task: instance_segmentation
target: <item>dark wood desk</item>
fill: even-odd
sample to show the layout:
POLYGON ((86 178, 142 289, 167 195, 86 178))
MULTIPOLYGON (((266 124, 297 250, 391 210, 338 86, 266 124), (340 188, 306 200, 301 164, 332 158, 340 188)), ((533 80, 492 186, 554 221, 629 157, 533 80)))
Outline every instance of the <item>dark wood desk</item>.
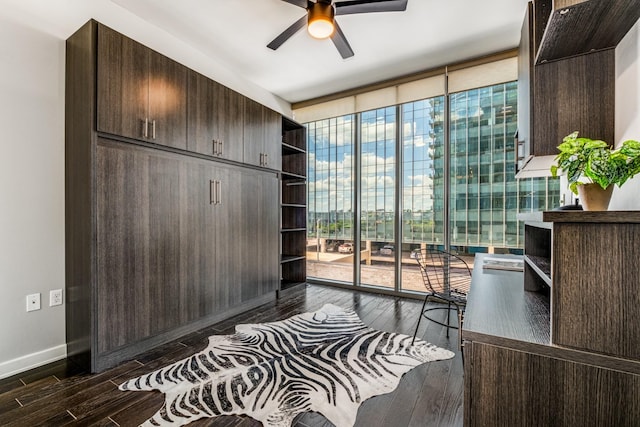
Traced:
POLYGON ((547 293, 524 291, 523 273, 483 269, 482 260, 486 255, 481 254, 476 256, 472 283, 465 314, 462 332, 465 356, 465 426, 586 426, 590 425, 609 426, 637 426, 640 421, 640 362, 552 345, 550 337, 550 299, 547 293))

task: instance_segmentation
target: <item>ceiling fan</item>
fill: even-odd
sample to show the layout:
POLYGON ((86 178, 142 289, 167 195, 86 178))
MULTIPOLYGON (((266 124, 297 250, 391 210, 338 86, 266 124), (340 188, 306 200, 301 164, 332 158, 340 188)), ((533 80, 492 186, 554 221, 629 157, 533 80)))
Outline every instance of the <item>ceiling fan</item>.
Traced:
POLYGON ((311 36, 321 39, 330 37, 343 59, 352 57, 354 53, 339 25, 335 20, 335 16, 342 15, 377 12, 400 11, 406 11, 408 0, 320 0, 313 1, 309 0, 281 0, 307 10, 307 14, 294 23, 267 45, 271 49, 276 50, 286 41, 306 25, 311 36))

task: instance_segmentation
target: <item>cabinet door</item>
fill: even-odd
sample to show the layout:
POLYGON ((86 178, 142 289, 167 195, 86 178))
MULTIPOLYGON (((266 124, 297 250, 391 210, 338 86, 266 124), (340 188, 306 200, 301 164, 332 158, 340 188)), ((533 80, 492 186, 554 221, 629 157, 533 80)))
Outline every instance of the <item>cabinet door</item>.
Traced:
POLYGON ((149 72, 149 118, 150 122, 149 135, 151 141, 155 143, 176 148, 186 149, 187 111, 187 68, 180 64, 156 52, 150 51, 149 72))
POLYGON ((243 110, 242 96, 210 79, 191 70, 189 74, 188 119, 188 150, 201 153, 207 155, 220 157, 242 162, 243 158, 242 142, 243 110))
POLYGON ((109 28, 98 24, 97 91, 97 131, 133 138, 143 138, 147 131, 145 127, 145 121, 148 117, 147 113, 148 101, 148 89, 149 49, 109 28))
POLYGON ((241 214, 242 208, 240 194, 247 190, 242 185, 242 169, 238 167, 217 165, 211 171, 214 180, 219 182, 217 193, 217 202, 213 207, 213 217, 215 236, 216 255, 215 259, 216 269, 216 309, 222 311, 238 305, 241 301, 241 273, 250 260, 243 249, 241 236, 247 234, 247 230, 243 226, 241 214))
POLYGON ((238 93, 224 86, 219 85, 218 108, 217 122, 218 124, 218 139, 223 142, 223 157, 233 160, 243 162, 243 133, 244 111, 244 97, 238 93))
POLYGON ((251 171, 246 171, 242 178, 242 221, 245 232, 241 236, 244 264, 242 272, 242 301, 247 301, 276 290, 279 282, 279 239, 278 216, 278 181, 274 175, 251 171))
POLYGON ((218 93, 215 82, 194 71, 189 71, 188 82, 188 105, 187 146, 187 150, 211 156, 214 156, 214 141, 217 136, 217 121, 216 100, 218 93))
POLYGON ((103 353, 179 326, 182 296, 180 268, 182 197, 184 189, 184 164, 179 157, 125 144, 100 140, 97 148, 96 185, 96 250, 97 345, 98 353, 103 353))
POLYGON ((213 187, 215 178, 208 161, 192 160, 185 169, 183 182, 185 183, 180 202, 181 214, 179 226, 181 239, 180 262, 181 280, 184 284, 181 296, 181 322, 184 324, 214 313, 217 307, 217 261, 216 226, 214 217, 215 207, 212 202, 214 195, 213 187))
POLYGON ((562 142, 562 138, 577 130, 582 136, 614 142, 615 66, 615 49, 610 49, 535 66, 535 75, 533 99, 533 124, 531 149, 533 155, 543 155, 558 154, 557 146, 562 142))
POLYGON ((244 125, 243 129, 244 133, 244 162, 248 164, 263 166, 264 162, 264 131, 263 106, 260 104, 248 98, 244 98, 244 125))
POLYGON ((280 114, 268 108, 263 107, 264 127, 264 151, 267 156, 267 167, 272 169, 279 170, 281 169, 281 154, 282 132, 282 118, 280 114))

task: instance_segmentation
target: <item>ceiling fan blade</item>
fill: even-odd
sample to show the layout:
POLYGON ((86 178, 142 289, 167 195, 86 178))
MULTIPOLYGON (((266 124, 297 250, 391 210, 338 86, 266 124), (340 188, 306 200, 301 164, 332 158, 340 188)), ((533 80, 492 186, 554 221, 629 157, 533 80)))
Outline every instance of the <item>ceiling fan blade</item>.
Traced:
POLYGON ((335 46, 344 60, 355 55, 345 36, 337 22, 334 21, 335 29, 333 34, 331 38, 335 46))
POLYGON ((287 40, 301 29, 306 26, 307 22, 307 16, 306 14, 285 30, 266 46, 273 50, 277 49, 287 40))
POLYGON ((307 1, 309 0, 282 0, 282 1, 298 6, 306 9, 307 7, 307 1))
POLYGON ((356 14, 362 13, 379 12, 401 11, 405 11, 407 6, 408 0, 346 0, 334 3, 336 15, 356 14))

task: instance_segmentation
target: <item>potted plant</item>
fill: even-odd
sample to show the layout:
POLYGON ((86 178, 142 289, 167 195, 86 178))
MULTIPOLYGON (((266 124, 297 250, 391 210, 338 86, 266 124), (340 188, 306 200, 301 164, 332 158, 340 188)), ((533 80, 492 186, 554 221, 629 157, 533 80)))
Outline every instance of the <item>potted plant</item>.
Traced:
POLYGON ((555 164, 551 166, 552 176, 556 177, 560 169, 567 176, 569 187, 573 193, 578 195, 585 210, 607 210, 614 184, 621 186, 630 178, 640 172, 640 142, 632 140, 625 141, 618 149, 614 149, 604 141, 578 137, 578 132, 574 132, 564 138, 562 143, 558 147, 560 152, 555 159, 555 164))

